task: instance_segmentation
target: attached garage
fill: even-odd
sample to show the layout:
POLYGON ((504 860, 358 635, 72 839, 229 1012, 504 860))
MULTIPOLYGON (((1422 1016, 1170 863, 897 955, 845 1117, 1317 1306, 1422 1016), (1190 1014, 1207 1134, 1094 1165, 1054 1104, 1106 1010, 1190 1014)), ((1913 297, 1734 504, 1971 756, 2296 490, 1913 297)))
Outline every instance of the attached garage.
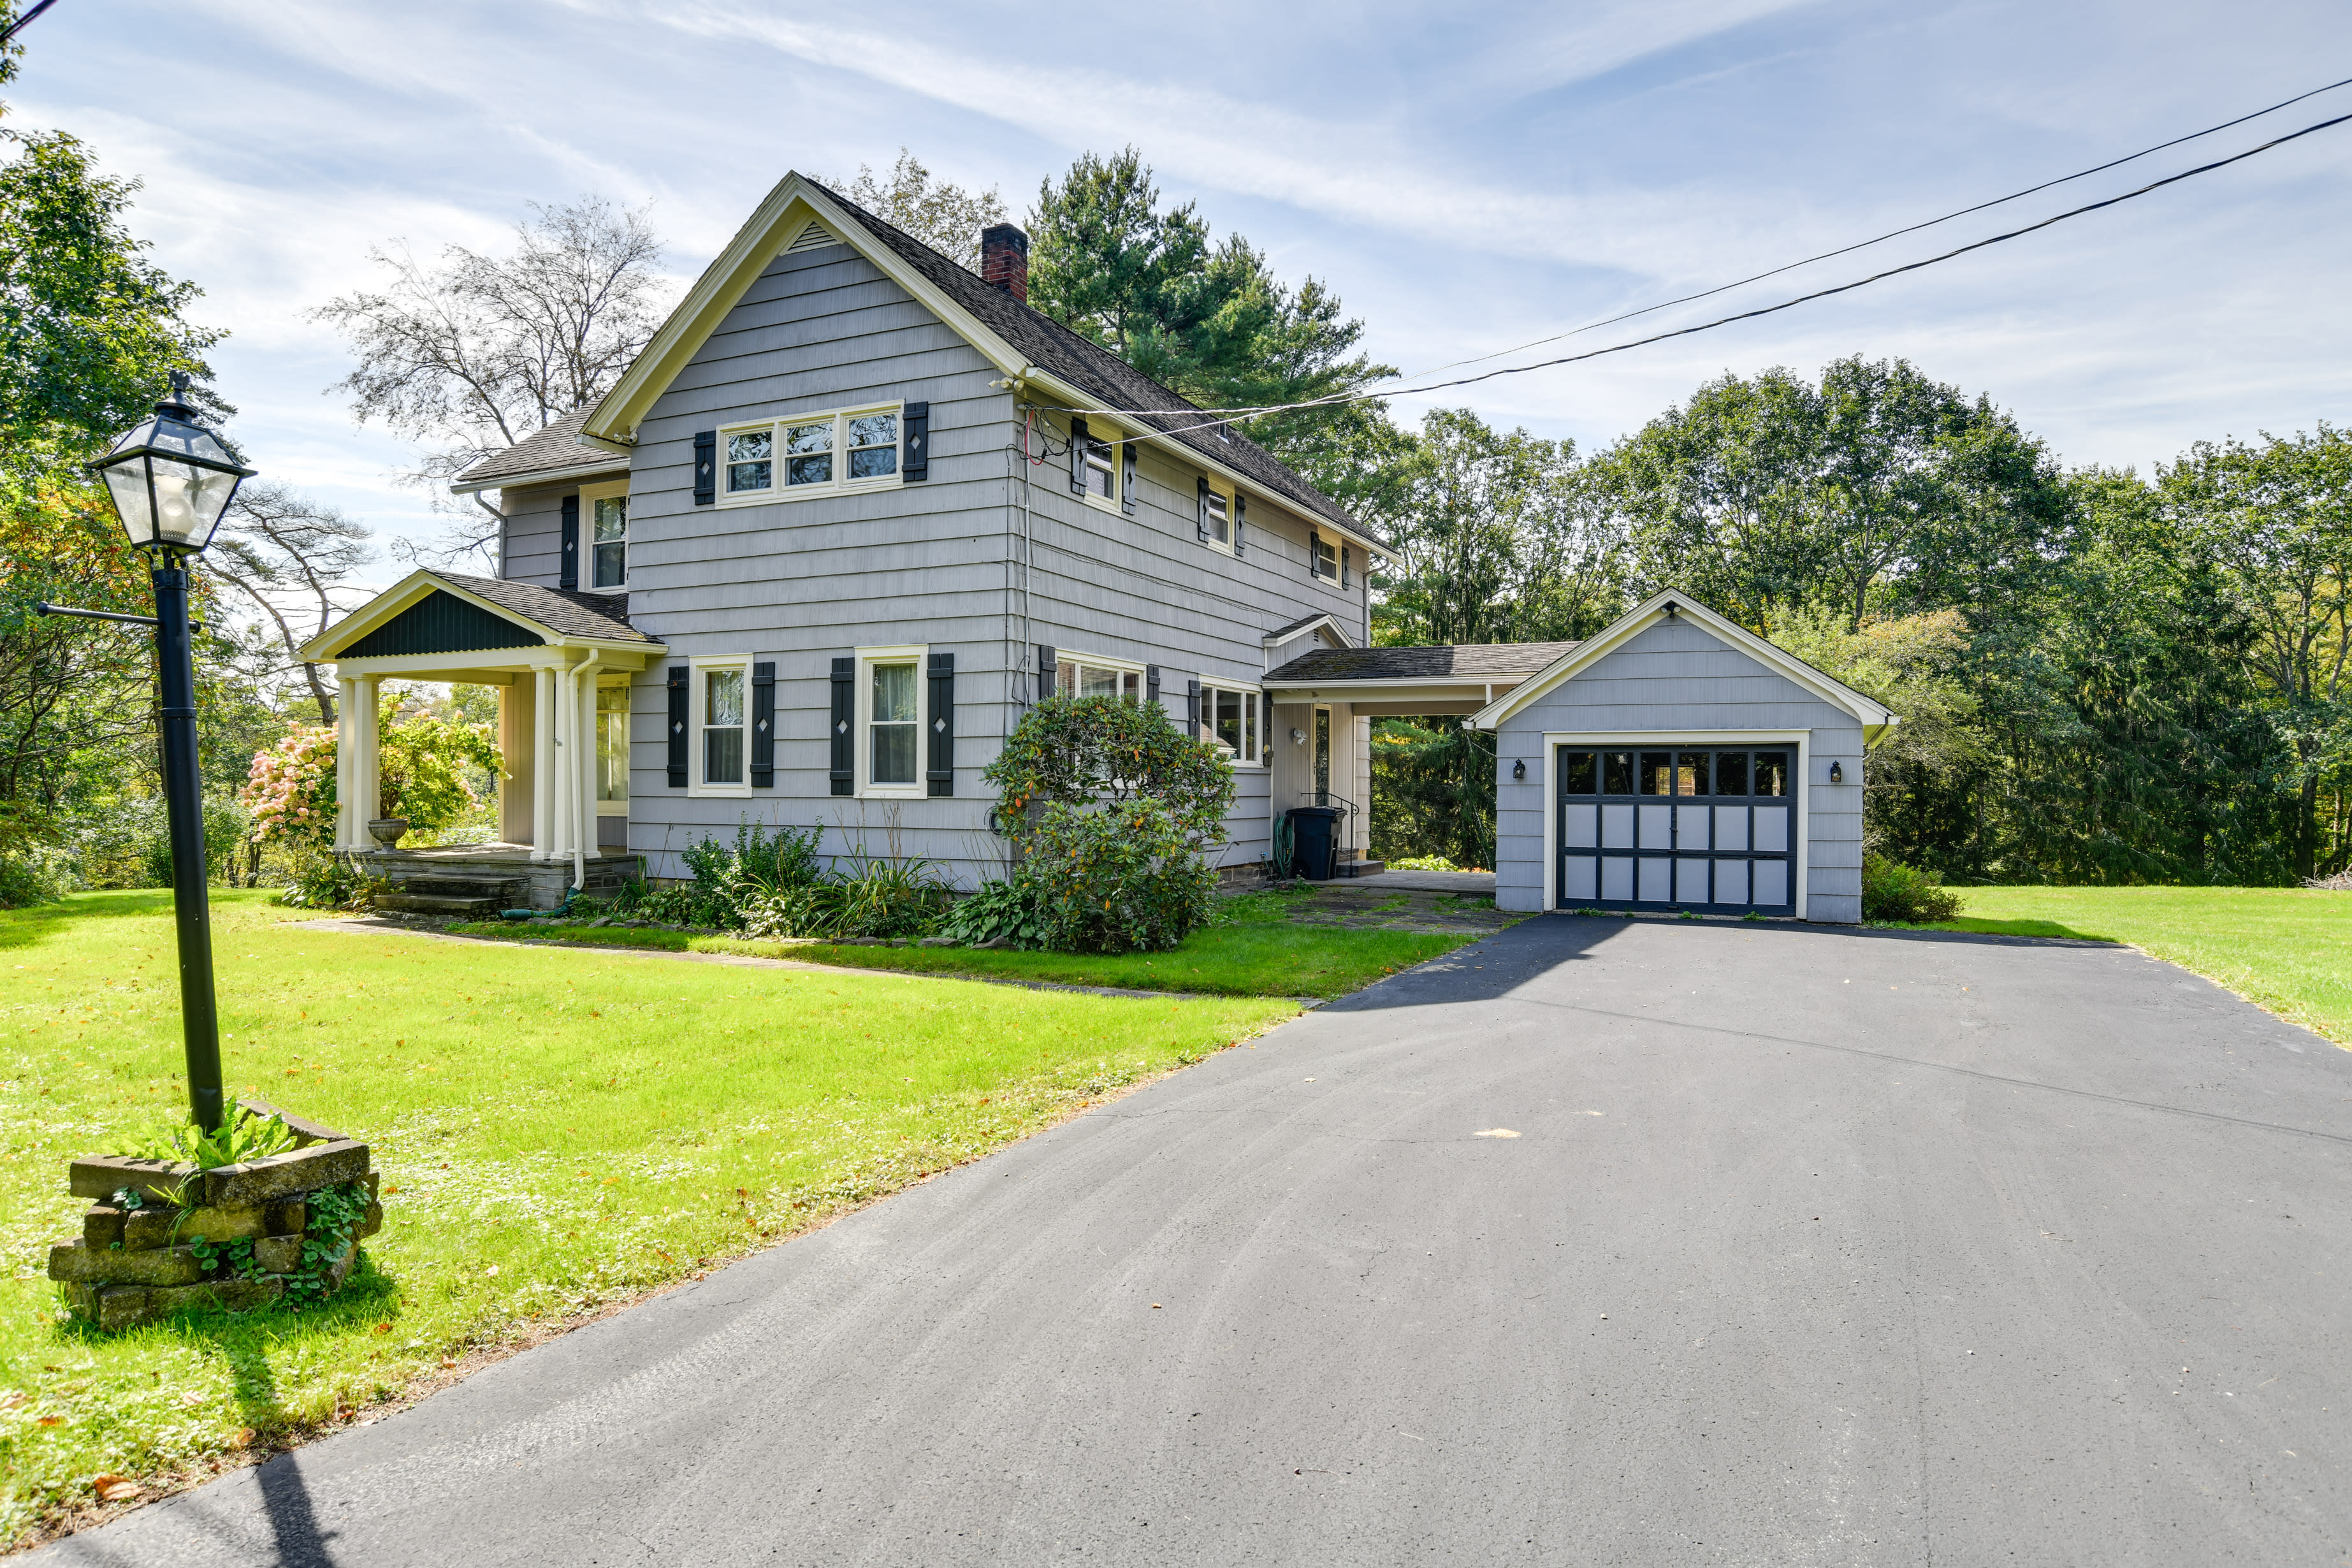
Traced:
POLYGON ((1865 752, 1896 720, 1889 710, 1676 592, 1654 598, 1480 710, 1470 722, 1496 733, 1497 765, 1497 906, 1520 910, 1587 909, 1779 916, 1852 923, 1861 920, 1862 790, 1865 752))

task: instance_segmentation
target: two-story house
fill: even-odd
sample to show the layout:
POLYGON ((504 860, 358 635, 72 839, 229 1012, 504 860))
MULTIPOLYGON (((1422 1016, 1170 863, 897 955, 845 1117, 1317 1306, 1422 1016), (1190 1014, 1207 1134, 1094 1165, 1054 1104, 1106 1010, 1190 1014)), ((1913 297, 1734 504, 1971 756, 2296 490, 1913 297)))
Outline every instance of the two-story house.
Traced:
MULTIPOLYGON (((811 180, 790 174, 770 194, 607 395, 463 474, 459 492, 495 491, 506 522, 497 578, 421 570, 331 628, 308 653, 335 665, 345 699, 344 800, 372 801, 374 685, 386 678, 487 681, 499 688, 503 755, 499 853, 537 865, 540 902, 642 856, 653 876, 680 876, 679 849, 744 820, 823 827, 824 849, 924 856, 965 887, 1004 869, 982 773, 1028 704, 1053 689, 1151 701, 1225 752, 1239 781, 1224 864, 1264 862, 1279 813, 1311 798, 1369 802, 1368 721, 1348 701, 1269 689, 1267 673, 1315 652, 1368 643, 1367 569, 1388 547, 1267 452, 1026 304, 1027 237, 1010 225, 988 230, 977 275, 811 180)), ((346 811, 341 844, 366 848, 365 810, 346 811)))

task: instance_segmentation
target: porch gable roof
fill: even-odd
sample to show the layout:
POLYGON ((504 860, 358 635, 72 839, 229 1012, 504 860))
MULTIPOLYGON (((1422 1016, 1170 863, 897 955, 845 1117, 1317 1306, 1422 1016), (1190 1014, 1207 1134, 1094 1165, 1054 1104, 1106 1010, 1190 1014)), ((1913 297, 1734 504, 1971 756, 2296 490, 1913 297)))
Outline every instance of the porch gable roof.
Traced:
POLYGON ((299 650, 307 663, 392 656, 456 654, 578 643, 649 650, 664 645, 627 623, 625 601, 512 582, 421 569, 341 619, 299 650))

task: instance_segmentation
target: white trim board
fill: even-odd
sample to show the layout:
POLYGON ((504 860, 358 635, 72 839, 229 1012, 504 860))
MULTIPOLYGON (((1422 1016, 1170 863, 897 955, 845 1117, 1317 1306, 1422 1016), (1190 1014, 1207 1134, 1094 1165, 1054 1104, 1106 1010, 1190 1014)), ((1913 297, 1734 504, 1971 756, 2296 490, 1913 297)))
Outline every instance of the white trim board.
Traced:
POLYGON ((1794 919, 1808 920, 1811 827, 1810 730, 1677 730, 1631 731, 1548 731, 1544 733, 1541 777, 1544 851, 1541 913, 1558 912, 1559 834, 1559 816, 1556 773, 1558 751, 1564 746, 1654 745, 1681 742, 1698 747, 1719 748, 1759 744, 1791 744, 1796 750, 1797 800, 1794 919))

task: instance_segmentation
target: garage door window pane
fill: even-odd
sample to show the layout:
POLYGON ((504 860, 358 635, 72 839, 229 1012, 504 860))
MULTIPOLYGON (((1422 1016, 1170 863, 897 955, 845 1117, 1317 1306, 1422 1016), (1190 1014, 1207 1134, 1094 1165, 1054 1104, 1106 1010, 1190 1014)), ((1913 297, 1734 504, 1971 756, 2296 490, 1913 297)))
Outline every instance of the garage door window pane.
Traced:
POLYGON ((1559 753, 1561 774, 1560 791, 1567 795, 1596 795, 1596 754, 1591 752, 1563 752, 1559 753))
POLYGON ((1604 793, 1611 795, 1630 795, 1633 793, 1633 754, 1630 752, 1612 752, 1603 753, 1604 775, 1604 793))
POLYGON ((1644 752, 1640 753, 1640 793, 1648 795, 1668 795, 1674 793, 1672 753, 1665 752, 1644 752))
POLYGON ((1704 752, 1687 752, 1680 753, 1675 773, 1675 793, 1684 795, 1704 795, 1709 793, 1710 754, 1704 752))
POLYGON ((1759 752, 1754 756, 1754 795, 1784 797, 1789 792, 1789 754, 1784 752, 1759 752))
POLYGON ((1725 752, 1717 754, 1715 794, 1728 795, 1743 795, 1748 793, 1748 755, 1745 752, 1725 752))

